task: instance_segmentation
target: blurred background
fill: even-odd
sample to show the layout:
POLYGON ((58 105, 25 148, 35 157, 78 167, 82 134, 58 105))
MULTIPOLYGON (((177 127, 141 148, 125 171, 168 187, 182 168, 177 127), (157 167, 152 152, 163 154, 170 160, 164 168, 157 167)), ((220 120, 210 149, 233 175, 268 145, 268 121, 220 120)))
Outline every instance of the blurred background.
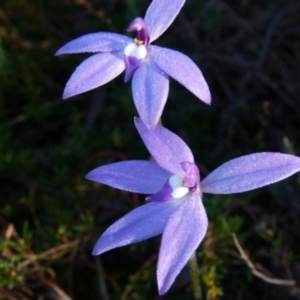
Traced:
MULTIPOLYGON (((133 124, 133 116, 137 115, 131 96, 131 85, 122 83, 124 74, 100 88, 64 101, 60 98, 65 84, 77 65, 89 56, 84 54, 54 57, 54 52, 65 43, 84 34, 100 31, 107 31, 125 34, 127 26, 137 16, 143 16, 151 0, 1 0, 0 9, 0 299, 120 300, 133 299, 193 299, 188 268, 184 269, 165 297, 158 297, 156 281, 156 266, 160 237, 126 247, 113 250, 98 257, 91 256, 93 245, 107 227, 132 209, 144 203, 144 196, 120 191, 85 180, 84 175, 97 166, 126 159, 145 159, 150 158, 133 124)), ((272 151, 300 155, 300 111, 299 107, 300 81, 300 8, 298 0, 253 1, 247 0, 187 0, 181 12, 172 25, 154 44, 178 50, 191 57, 201 69, 210 86, 213 101, 209 108, 175 81, 171 80, 169 98, 163 114, 163 125, 180 135, 192 149, 203 178, 211 171, 230 159, 255 152, 272 151)), ((197 253, 199 264, 199 278, 203 292, 203 299, 235 299, 239 300, 300 299, 300 174, 277 184, 246 193, 227 196, 205 196, 203 200, 210 220, 209 230, 197 253), (253 265, 252 270, 242 258, 232 236, 234 231, 243 250, 253 265), (270 278, 294 280, 297 285, 286 285, 284 281, 274 282, 270 278)))

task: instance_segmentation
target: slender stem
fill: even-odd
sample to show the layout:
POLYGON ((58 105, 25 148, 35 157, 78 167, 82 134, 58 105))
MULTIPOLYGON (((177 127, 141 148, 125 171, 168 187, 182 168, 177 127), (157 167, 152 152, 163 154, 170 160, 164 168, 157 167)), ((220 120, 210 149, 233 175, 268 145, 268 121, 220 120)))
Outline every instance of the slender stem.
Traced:
POLYGON ((201 289, 198 277, 198 267, 196 253, 194 252, 189 261, 190 273, 191 275, 192 285, 194 297, 197 300, 202 299, 202 296, 201 289))

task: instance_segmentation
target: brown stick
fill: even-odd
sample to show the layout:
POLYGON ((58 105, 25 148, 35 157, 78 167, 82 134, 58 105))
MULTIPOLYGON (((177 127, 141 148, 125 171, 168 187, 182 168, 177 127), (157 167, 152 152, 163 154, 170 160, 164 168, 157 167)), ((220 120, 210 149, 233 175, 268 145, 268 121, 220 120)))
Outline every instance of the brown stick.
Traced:
POLYGON ((17 269, 20 270, 27 266, 29 264, 36 261, 42 259, 46 259, 50 257, 48 256, 56 256, 58 257, 64 254, 69 251, 69 249, 79 244, 83 241, 87 239, 88 238, 80 238, 75 240, 58 246, 59 247, 52 248, 43 252, 39 254, 31 254, 27 256, 27 259, 17 265, 17 269))
POLYGON ((271 284, 280 285, 284 285, 293 286, 296 284, 294 280, 292 280, 278 279, 269 277, 262 273, 257 270, 254 265, 247 256, 245 252, 242 248, 234 232, 232 235, 235 245, 237 248, 241 256, 241 257, 246 263, 251 270, 252 274, 255 276, 260 278, 266 282, 271 284))

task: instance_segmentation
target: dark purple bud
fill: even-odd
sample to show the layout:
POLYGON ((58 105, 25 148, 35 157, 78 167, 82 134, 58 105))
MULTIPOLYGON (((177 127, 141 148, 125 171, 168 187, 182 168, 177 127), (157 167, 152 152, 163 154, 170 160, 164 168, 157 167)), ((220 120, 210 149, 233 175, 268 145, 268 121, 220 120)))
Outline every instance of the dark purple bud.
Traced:
POLYGON ((142 44, 146 46, 149 44, 150 37, 149 36, 146 24, 143 19, 144 18, 138 17, 132 21, 127 29, 127 32, 136 32, 136 37, 135 41, 137 45, 141 45, 142 44))

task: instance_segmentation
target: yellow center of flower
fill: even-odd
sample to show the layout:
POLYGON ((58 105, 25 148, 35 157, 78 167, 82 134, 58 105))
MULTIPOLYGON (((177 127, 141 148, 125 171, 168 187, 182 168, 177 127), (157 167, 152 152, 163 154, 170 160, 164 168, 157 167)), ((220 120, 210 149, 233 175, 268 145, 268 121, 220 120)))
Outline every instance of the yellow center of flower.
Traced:
POLYGON ((142 45, 143 43, 143 41, 136 38, 134 40, 137 45, 142 45))

